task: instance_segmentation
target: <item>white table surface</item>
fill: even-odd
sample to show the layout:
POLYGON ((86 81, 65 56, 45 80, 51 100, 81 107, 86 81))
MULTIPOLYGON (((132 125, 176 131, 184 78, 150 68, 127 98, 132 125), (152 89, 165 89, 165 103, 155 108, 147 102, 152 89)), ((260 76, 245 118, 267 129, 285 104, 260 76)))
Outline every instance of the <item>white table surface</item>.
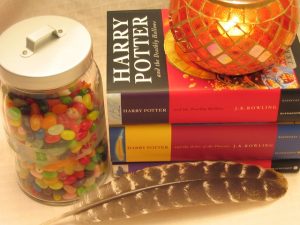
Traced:
MULTIPOLYGON (((130 220, 106 223, 110 224, 138 225, 142 224, 147 225, 153 224, 162 225, 197 225, 284 225, 300 225, 300 174, 286 174, 289 184, 289 189, 287 193, 283 198, 271 203, 257 203, 238 205, 231 205, 193 208, 157 213, 136 218, 130 220)), ((103 81, 105 85, 106 39, 106 10, 112 10, 129 9, 160 8, 168 6, 168 0, 76 0, 0 0, 0 32, 17 21, 36 15, 53 14, 71 17, 80 21, 89 29, 93 37, 95 58, 103 75, 103 81)), ((14 166, 14 157, 6 141, 3 129, 0 130, 0 225, 37 225, 53 216, 58 215, 68 210, 70 206, 59 207, 43 205, 27 197, 19 188, 17 184, 14 166)))

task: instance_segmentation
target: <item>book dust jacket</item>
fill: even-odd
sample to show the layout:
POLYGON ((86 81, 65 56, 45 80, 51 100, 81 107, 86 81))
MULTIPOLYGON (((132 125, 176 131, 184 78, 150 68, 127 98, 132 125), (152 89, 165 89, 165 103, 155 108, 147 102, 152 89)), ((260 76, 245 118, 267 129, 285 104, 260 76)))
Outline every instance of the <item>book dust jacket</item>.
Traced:
POLYGON ((291 48, 282 59, 281 64, 270 67, 256 73, 242 76, 229 76, 209 73, 199 76, 183 61, 176 63, 187 72, 182 72, 178 67, 170 62, 170 57, 174 57, 175 44, 169 29, 168 10, 135 10, 131 11, 114 11, 108 12, 107 39, 107 90, 109 125, 156 123, 203 123, 254 122, 300 122, 300 97, 299 81, 300 71, 299 67, 300 55, 300 42, 298 37, 291 48))

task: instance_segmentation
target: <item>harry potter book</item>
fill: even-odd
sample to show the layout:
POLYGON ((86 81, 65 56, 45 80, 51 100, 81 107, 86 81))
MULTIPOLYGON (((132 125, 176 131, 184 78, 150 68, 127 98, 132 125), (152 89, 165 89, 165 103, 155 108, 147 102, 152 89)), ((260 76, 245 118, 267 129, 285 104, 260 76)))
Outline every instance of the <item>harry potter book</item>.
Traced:
POLYGON ((271 160, 300 159, 300 124, 277 124, 273 123, 243 124, 227 124, 157 124, 129 125, 109 128, 110 144, 110 153, 112 162, 135 162, 184 161, 207 160, 271 160))
POLYGON ((263 71, 248 75, 232 77, 206 72, 199 74, 183 62, 182 67, 185 67, 185 72, 170 63, 170 57, 173 57, 174 49, 174 41, 169 31, 168 14, 167 10, 138 10, 134 11, 120 11, 108 12, 107 41, 107 96, 109 125, 156 123, 217 123, 240 122, 287 122, 300 121, 300 92, 299 83, 300 69, 298 65, 300 60, 300 45, 299 38, 296 39, 291 49, 282 60, 282 64, 267 68, 263 71), (166 57, 166 52, 170 53, 166 57))

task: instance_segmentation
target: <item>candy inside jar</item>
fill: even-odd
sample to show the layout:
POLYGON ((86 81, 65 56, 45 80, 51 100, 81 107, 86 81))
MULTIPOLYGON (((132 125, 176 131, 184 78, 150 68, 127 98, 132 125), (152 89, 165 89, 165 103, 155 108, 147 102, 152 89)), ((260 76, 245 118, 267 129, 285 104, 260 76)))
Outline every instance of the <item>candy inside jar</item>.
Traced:
MULTIPOLYGON (((71 34, 75 32, 73 28, 81 28, 80 35, 84 31, 84 36, 89 43, 83 46, 82 50, 71 50, 80 55, 74 56, 68 52, 70 58, 64 57, 63 52, 60 60, 65 61, 67 66, 50 76, 48 71, 60 66, 56 62, 51 66, 51 62, 43 67, 38 67, 39 76, 35 75, 35 70, 31 68, 27 74, 18 70, 12 74, 8 68, 2 68, 3 80, 2 90, 4 99, 3 104, 3 109, 5 128, 9 142, 16 154, 16 168, 20 186, 25 193, 37 200, 50 204, 63 204, 73 201, 96 186, 104 181, 108 173, 107 146, 103 96, 100 74, 96 65, 92 59, 90 38, 86 31, 76 22, 65 18, 51 17, 42 17, 42 20, 51 22, 58 20, 66 21, 67 27, 65 32, 71 34)), ((63 45, 70 41, 61 37, 60 42, 46 43, 50 45, 33 52, 32 58, 21 58, 23 66, 37 61, 34 57, 44 58, 45 51, 51 51, 51 44, 63 45)), ((6 57, 2 55, 3 65, 8 67, 12 66, 5 61, 6 57)), ((46 35, 39 29, 36 34, 30 36, 46 35)), ((82 37, 77 40, 83 41, 82 37)))

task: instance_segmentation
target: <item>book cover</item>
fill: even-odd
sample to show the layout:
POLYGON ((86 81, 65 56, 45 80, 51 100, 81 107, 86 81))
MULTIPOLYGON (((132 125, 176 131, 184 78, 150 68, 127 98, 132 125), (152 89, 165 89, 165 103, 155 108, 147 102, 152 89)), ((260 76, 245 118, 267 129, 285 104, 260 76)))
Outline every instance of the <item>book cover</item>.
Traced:
MULTIPOLYGON (((242 163, 261 166, 265 168, 272 168, 279 172, 286 173, 295 173, 299 172, 300 165, 300 161, 299 159, 295 159, 293 160, 263 160, 243 161, 239 161, 242 163)), ((146 162, 135 163, 131 162, 133 163, 114 163, 112 166, 112 173, 114 177, 118 177, 122 175, 127 173, 131 173, 148 167, 157 166, 166 164, 170 164, 167 162, 150 162, 152 163, 146 162)))
POLYGON ((300 69, 298 65, 300 60, 300 42, 298 37, 291 48, 282 60, 282 64, 268 68, 261 72, 249 75, 233 77, 215 74, 206 79, 188 75, 182 72, 170 63, 165 54, 164 46, 169 46, 170 42, 164 41, 170 38, 167 10, 136 10, 132 11, 114 11, 108 12, 107 17, 108 24, 107 29, 107 96, 109 125, 156 123, 191 123, 258 122, 287 122, 300 121, 300 92, 299 83, 300 69))
POLYGON ((110 153, 112 162, 144 162, 167 161, 183 161, 206 160, 261 160, 284 159, 300 159, 300 124, 288 124, 262 123, 254 124, 249 124, 156 124, 128 125, 109 128, 110 144, 110 153))

